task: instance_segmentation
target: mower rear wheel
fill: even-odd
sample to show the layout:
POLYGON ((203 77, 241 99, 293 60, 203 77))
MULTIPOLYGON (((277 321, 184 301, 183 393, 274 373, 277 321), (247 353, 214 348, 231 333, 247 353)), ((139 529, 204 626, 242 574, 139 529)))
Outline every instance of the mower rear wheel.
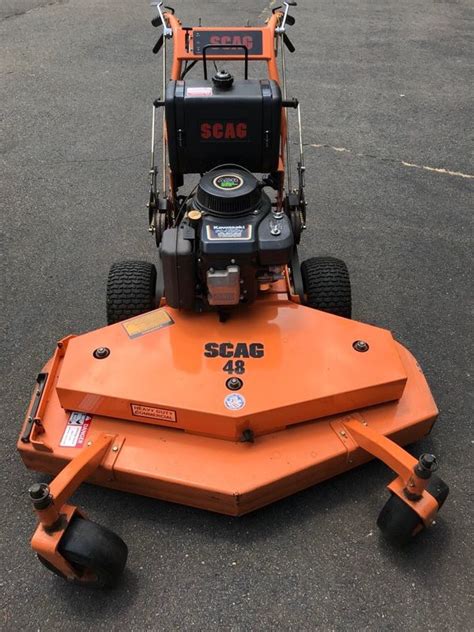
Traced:
POLYGON ((157 273, 155 265, 144 261, 121 261, 113 264, 110 269, 107 284, 107 323, 110 325, 147 312, 153 310, 156 306, 156 287, 157 273))
POLYGON ((346 318, 351 318, 351 288, 349 274, 346 264, 342 260, 331 257, 314 257, 302 262, 301 269, 304 289, 306 296, 306 306, 346 318))
MULTIPOLYGON (((393 543, 400 546, 406 545, 415 536, 426 528, 419 515, 406 503, 398 496, 392 493, 389 499, 378 516, 377 524, 386 538, 393 543)), ((438 504, 438 512, 443 505, 449 493, 449 487, 442 479, 433 474, 430 478, 426 490, 434 497, 438 504)))
MULTIPOLYGON (((116 584, 125 567, 128 554, 128 548, 124 541, 115 533, 98 524, 75 515, 60 541, 58 548, 59 553, 66 559, 77 572, 79 576, 74 583, 95 588, 109 588, 116 584)), ((38 555, 41 562, 51 571, 64 578, 64 575, 49 562, 38 555)))

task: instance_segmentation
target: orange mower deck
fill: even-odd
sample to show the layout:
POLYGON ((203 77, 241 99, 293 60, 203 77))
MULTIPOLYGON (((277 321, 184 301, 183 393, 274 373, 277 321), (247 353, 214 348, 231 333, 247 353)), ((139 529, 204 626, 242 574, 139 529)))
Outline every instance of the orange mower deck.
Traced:
POLYGON ((65 340, 43 372, 48 374, 41 417, 34 425, 29 442, 17 443, 26 466, 55 475, 87 445, 92 445, 104 434, 112 439, 101 464, 88 480, 101 485, 233 515, 241 515, 346 470, 370 459, 351 427, 369 428, 402 444, 413 442, 428 433, 438 412, 416 360, 384 330, 320 312, 288 301, 282 294, 272 294, 228 323, 220 324, 214 314, 188 316, 166 307, 131 320, 65 340), (224 403, 231 392, 226 386, 227 374, 223 370, 228 358, 206 357, 206 350, 224 342, 223 354, 239 348, 244 355, 253 343, 264 355, 247 359, 242 388, 236 392, 246 403, 240 410, 229 410, 224 403), (71 411, 87 412, 86 433, 66 447, 71 411), (352 346, 359 339, 368 343, 368 352, 357 352, 352 346), (105 359, 94 358, 94 350, 103 347, 111 350, 105 359))

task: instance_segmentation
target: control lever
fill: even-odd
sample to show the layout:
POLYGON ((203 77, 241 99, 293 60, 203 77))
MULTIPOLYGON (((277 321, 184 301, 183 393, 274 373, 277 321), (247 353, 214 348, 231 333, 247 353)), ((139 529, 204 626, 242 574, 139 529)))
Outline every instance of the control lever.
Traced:
POLYGON ((157 10, 159 15, 154 18, 156 20, 159 18, 163 26, 163 33, 164 37, 168 38, 172 38, 173 33, 172 28, 168 27, 164 17, 162 9, 163 5, 163 1, 155 0, 151 4, 151 6, 155 6, 157 10))
POLYGON ((284 2, 285 8, 283 17, 279 26, 275 30, 276 33, 285 33, 285 28, 287 21, 290 26, 291 24, 291 18, 293 21, 293 25, 295 20, 289 16, 288 14, 290 6, 297 6, 297 3, 293 0, 285 0, 284 2), (290 21, 287 19, 290 17, 290 21))
MULTIPOLYGON (((286 18, 286 22, 289 26, 293 26, 294 25, 296 21, 294 17, 288 14, 286 18)), ((281 5, 277 5, 279 6, 272 8, 272 12, 273 14, 280 10, 281 9, 281 5)), ((296 2, 295 5, 293 5, 291 6, 296 6, 296 2)))

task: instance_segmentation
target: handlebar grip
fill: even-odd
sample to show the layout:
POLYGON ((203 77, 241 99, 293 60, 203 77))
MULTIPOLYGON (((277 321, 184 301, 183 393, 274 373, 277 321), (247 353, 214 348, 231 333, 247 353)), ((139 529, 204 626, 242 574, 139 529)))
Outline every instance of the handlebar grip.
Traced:
POLYGON ((157 54, 160 51, 163 44, 164 39, 163 34, 162 34, 156 43, 152 50, 153 54, 157 54))
POLYGON ((289 38, 286 33, 283 33, 283 40, 290 53, 294 53, 296 49, 295 48, 295 47, 289 38))
POLYGON ((291 98, 293 99, 283 100, 282 101, 282 107, 289 108, 294 108, 294 109, 298 108, 299 102, 297 98, 291 98))

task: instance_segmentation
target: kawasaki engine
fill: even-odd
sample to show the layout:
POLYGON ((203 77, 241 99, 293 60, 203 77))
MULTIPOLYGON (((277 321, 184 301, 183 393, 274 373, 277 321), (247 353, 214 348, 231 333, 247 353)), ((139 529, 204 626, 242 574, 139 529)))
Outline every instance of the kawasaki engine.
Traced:
POLYGON ((255 300, 259 291, 268 288, 268 284, 284 277, 284 267, 289 263, 294 247, 294 240, 290 222, 286 214, 275 212, 268 196, 263 189, 263 184, 250 172, 235 165, 227 165, 212 170, 203 175, 193 198, 184 204, 182 219, 178 219, 175 226, 164 231, 160 249, 163 271, 166 301, 171 307, 191 310, 202 311, 214 308, 222 310, 244 303, 249 304, 255 300))

